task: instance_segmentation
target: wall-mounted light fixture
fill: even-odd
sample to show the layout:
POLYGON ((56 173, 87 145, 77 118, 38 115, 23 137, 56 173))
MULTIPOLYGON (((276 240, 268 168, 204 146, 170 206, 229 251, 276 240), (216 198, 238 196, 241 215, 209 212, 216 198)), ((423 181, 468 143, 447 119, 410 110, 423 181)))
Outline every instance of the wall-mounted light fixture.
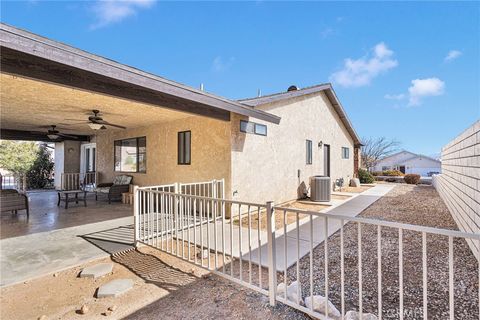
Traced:
POLYGON ((318 147, 321 148, 323 145, 323 141, 321 141, 318 143, 318 147))

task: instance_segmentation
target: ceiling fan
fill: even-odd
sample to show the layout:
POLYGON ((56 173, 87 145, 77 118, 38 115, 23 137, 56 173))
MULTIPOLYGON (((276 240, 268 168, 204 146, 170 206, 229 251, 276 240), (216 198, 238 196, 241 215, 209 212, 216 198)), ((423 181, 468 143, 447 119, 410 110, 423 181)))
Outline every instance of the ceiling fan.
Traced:
POLYGON ((48 129, 47 133, 47 137, 52 140, 56 140, 60 138, 77 139, 79 138, 76 136, 61 133, 57 130, 56 129, 56 125, 51 125, 51 129, 48 129))
MULTIPOLYGON (((122 129, 126 129, 126 127, 119 125, 107 122, 101 117, 100 112, 99 110, 92 110, 93 115, 89 116, 87 121, 82 121, 77 124, 79 124, 86 123, 91 129, 96 130, 101 130, 106 129, 106 126, 109 126, 122 129)), ((65 119, 68 121, 80 121, 77 119, 65 119)))

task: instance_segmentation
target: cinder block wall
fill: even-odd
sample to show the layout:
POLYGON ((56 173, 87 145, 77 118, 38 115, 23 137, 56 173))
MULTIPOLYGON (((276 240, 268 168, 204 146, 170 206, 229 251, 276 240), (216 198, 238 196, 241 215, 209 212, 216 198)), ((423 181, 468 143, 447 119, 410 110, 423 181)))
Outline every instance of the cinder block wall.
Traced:
MULTIPOLYGON (((442 148, 442 174, 434 176, 433 180, 433 184, 446 204, 455 220, 460 230, 467 232, 480 234, 480 120, 479 120, 462 133, 456 138, 442 148)), ((477 258, 480 262, 480 244, 476 241, 467 241, 470 247, 477 258)))

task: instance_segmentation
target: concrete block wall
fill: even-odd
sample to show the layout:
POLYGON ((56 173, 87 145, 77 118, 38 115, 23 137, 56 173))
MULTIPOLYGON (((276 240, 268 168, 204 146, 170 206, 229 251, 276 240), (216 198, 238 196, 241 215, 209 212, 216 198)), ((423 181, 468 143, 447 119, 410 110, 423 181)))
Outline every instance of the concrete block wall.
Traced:
MULTIPOLYGON (((442 148, 442 174, 434 176, 433 181, 434 186, 448 207, 460 230, 466 232, 480 234, 480 119, 470 127, 442 148)), ((476 241, 467 241, 470 247, 477 258, 480 262, 480 244, 476 241)))

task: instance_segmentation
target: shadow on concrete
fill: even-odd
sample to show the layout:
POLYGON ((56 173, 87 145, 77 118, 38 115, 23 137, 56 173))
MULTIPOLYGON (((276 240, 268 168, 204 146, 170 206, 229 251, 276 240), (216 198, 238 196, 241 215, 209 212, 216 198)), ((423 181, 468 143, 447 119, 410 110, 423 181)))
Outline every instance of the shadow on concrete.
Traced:
POLYGON ((122 226, 82 235, 80 237, 104 251, 112 255, 113 254, 127 250, 130 250, 134 248, 134 225, 128 225, 126 226, 122 226))

